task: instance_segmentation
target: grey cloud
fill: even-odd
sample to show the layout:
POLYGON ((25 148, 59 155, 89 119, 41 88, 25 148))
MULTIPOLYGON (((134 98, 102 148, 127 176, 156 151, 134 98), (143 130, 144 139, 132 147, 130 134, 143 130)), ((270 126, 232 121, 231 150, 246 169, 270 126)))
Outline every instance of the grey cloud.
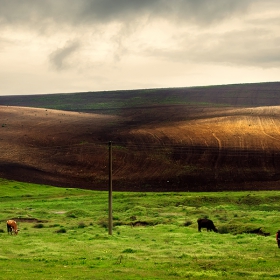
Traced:
MULTIPOLYGON (((153 46, 147 47, 146 53, 158 59, 162 58, 170 60, 221 63, 252 65, 261 65, 266 68, 279 63, 277 34, 270 34, 269 26, 272 22, 280 24, 277 18, 269 19, 260 19, 256 17, 245 19, 246 23, 242 22, 242 30, 220 34, 211 33, 203 34, 209 28, 197 28, 195 38, 188 36, 185 41, 179 36, 187 36, 181 33, 181 25, 186 26, 190 23, 202 27, 207 27, 212 24, 217 25, 222 21, 234 16, 241 17, 247 13, 251 8, 258 9, 267 5, 279 7, 279 0, 268 0, 264 3, 260 0, 127 0, 46 0, 42 1, 34 0, 0 0, 0 27, 4 25, 9 27, 28 28, 40 33, 48 28, 48 35, 52 36, 52 32, 60 31, 64 26, 70 27, 72 37, 81 38, 78 28, 82 25, 87 26, 94 34, 98 29, 97 25, 104 25, 114 22, 120 23, 111 36, 112 55, 116 61, 121 60, 122 56, 129 53, 129 42, 128 38, 142 28, 143 23, 155 20, 159 18, 172 22, 178 27, 174 33, 174 45, 178 48, 174 50, 152 49, 153 46), (253 28, 246 30, 248 26, 253 28), (252 29, 258 27, 257 31, 252 29)), ((64 69, 69 66, 71 55, 78 51, 80 44, 76 41, 69 42, 63 47, 53 51, 49 58, 52 65, 57 69, 64 69)), ((136 52, 140 53, 145 42, 141 42, 141 48, 136 52)), ((105 28, 99 28, 106 34, 106 25, 105 28)))
POLYGON ((229 16, 236 13, 245 12, 250 5, 261 0, 172 0, 95 0, 46 0, 42 1, 34 0, 0 0, 0 24, 24 26, 35 28, 42 25, 55 24, 65 24, 70 25, 89 24, 98 23, 102 24, 114 21, 125 23, 130 23, 144 16, 148 17, 152 19, 160 17, 170 20, 191 21, 197 24, 202 24, 211 23, 229 16))
POLYGON ((267 68, 280 67, 280 54, 279 50, 280 44, 280 37, 271 30, 263 28, 255 29, 252 29, 231 31, 223 34, 209 33, 201 33, 194 38, 189 34, 185 34, 185 39, 177 43, 177 47, 172 50, 168 49, 146 49, 145 55, 150 56, 156 56, 164 60, 171 61, 176 61, 179 63, 185 63, 192 62, 204 64, 221 64, 228 65, 249 66, 267 68))
POLYGON ((69 59, 71 55, 79 49, 80 45, 80 43, 76 41, 74 42, 67 42, 65 46, 56 50, 55 51, 51 53, 49 58, 52 65, 58 70, 62 70, 68 67, 69 65, 69 59))
POLYGON ((203 48, 196 52, 196 56, 197 60, 211 61, 211 62, 232 64, 239 65, 263 67, 263 68, 280 67, 279 41, 280 37, 278 35, 267 29, 259 28, 261 29, 252 29, 230 32, 226 34, 217 40, 216 44, 212 44, 212 46, 203 50, 203 48))

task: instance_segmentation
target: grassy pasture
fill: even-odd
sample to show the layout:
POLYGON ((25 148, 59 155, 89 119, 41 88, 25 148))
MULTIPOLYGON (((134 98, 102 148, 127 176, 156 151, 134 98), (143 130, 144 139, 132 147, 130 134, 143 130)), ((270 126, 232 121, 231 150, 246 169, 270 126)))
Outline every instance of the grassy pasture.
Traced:
POLYGON ((129 193, 115 192, 113 196, 113 205, 114 227, 112 236, 108 235, 107 222, 107 192, 101 192, 76 189, 61 188, 23 183, 12 181, 0 180, 0 263, 1 279, 138 279, 280 279, 279 259, 280 253, 275 241, 275 234, 280 226, 279 205, 280 191, 258 192, 173 193, 129 193), (209 217, 223 234, 203 231, 198 233, 196 220, 200 217, 209 217), (8 236, 6 232, 6 219, 17 218, 20 230, 18 236, 8 236), (247 233, 261 227, 269 236, 247 233))

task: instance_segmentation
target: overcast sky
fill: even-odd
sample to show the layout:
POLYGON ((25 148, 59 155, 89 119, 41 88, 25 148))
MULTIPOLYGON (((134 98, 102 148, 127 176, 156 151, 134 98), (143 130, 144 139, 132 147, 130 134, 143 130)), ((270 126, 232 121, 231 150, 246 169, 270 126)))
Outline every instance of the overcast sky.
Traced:
POLYGON ((121 0, 0 0, 0 95, 53 93, 148 88, 177 87, 206 85, 276 81, 280 81, 280 0, 121 0))

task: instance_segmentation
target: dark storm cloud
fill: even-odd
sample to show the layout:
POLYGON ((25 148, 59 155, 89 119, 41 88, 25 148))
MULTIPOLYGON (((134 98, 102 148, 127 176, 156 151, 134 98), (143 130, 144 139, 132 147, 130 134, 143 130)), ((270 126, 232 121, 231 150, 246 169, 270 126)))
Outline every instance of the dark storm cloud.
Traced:
POLYGON ((238 11, 245 10, 252 1, 250 0, 194 0, 145 0, 97 0, 93 1, 85 0, 79 2, 81 3, 79 17, 83 20, 87 19, 88 21, 95 20, 100 22, 104 22, 118 20, 120 21, 125 20, 133 20, 144 15, 151 17, 162 17, 168 19, 190 20, 200 23, 211 22, 217 19, 222 18, 238 11))
POLYGON ((27 26, 31 28, 37 28, 41 25, 52 24, 65 24, 70 25, 98 23, 103 24, 114 21, 126 23, 132 22, 144 16, 148 17, 152 19, 160 17, 169 20, 191 21, 199 25, 210 23, 223 19, 237 13, 241 13, 247 10, 250 4, 259 0, 185 0, 92 0, 46 0, 42 1, 34 0, 0 0, 0 24, 5 25, 14 25, 27 26))

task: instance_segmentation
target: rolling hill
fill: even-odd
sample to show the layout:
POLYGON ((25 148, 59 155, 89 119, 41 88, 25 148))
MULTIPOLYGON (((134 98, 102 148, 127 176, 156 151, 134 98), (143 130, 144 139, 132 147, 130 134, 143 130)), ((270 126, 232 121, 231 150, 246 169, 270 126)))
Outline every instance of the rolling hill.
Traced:
POLYGON ((63 186, 106 190, 108 183, 108 142, 113 141, 113 186, 114 190, 145 191, 210 191, 233 190, 263 190, 280 189, 280 83, 245 84, 202 87, 96 92, 53 94, 21 96, 0 96, 0 146, 1 150, 0 163, 0 177, 10 179, 63 186))

